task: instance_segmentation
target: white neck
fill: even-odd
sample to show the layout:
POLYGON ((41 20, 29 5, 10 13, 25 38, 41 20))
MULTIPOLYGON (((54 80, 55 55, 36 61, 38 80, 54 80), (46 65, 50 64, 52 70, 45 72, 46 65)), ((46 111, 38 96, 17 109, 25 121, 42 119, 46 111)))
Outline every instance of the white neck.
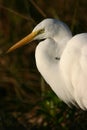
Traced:
POLYGON ((47 39, 43 41, 39 43, 39 44, 36 49, 35 55, 36 59, 36 64, 39 71, 46 81, 51 87, 54 91, 54 92, 58 94, 57 96, 63 100, 63 101, 68 102, 69 102, 71 95, 68 94, 70 94, 67 89, 67 87, 65 87, 65 84, 62 76, 61 75, 59 64, 60 60, 56 59, 55 58, 56 55, 55 55, 57 51, 57 45, 55 41, 51 39, 47 39), (56 83, 60 85, 58 86, 56 86, 56 83), (57 72, 57 76, 55 75, 57 72))

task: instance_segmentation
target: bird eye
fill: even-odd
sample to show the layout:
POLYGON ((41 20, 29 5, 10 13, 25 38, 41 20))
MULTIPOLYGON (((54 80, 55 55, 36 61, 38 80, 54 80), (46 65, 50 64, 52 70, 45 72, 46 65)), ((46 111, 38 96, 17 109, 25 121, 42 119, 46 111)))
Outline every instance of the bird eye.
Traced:
POLYGON ((44 27, 43 29, 38 30, 38 34, 41 34, 45 32, 45 31, 44 27))

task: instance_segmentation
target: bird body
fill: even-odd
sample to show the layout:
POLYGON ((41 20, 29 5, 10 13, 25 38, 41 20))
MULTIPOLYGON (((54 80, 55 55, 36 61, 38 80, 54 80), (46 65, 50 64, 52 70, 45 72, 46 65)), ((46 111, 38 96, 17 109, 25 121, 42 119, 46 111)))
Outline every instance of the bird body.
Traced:
POLYGON ((61 72, 63 76, 65 83, 68 88, 69 92, 70 91, 74 98, 74 101, 83 109, 87 109, 87 70, 86 72, 87 68, 87 50, 86 52, 87 48, 87 33, 84 33, 76 35, 68 41, 66 48, 65 48, 61 58, 60 64, 61 70, 61 72))
POLYGON ((36 64, 39 71, 46 81, 51 87, 56 94, 61 99, 67 104, 72 104, 77 105, 84 110, 87 109, 87 33, 84 33, 76 35, 73 38, 70 30, 66 24, 58 20, 54 19, 45 19, 36 26, 33 30, 31 34, 25 37, 25 38, 18 42, 7 51, 9 52, 29 42, 29 41, 42 39, 42 41, 37 45, 35 53, 36 64))

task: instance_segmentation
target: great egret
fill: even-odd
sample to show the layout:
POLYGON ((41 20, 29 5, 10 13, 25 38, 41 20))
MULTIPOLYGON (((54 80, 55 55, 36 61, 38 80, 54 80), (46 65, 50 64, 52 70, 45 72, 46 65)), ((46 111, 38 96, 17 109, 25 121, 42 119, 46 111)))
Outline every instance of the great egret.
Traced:
POLYGON ((37 67, 39 71, 46 81, 61 100, 62 100, 67 104, 72 104, 77 105, 82 109, 84 110, 87 109, 87 33, 78 34, 73 37, 72 38, 72 34, 70 30, 66 24, 58 20, 54 19, 48 18, 39 23, 33 30, 32 33, 27 36, 23 39, 18 42, 10 48, 7 52, 7 53, 23 45, 24 45, 33 40, 38 40, 42 39, 42 41, 37 45, 35 53, 36 63, 37 67))

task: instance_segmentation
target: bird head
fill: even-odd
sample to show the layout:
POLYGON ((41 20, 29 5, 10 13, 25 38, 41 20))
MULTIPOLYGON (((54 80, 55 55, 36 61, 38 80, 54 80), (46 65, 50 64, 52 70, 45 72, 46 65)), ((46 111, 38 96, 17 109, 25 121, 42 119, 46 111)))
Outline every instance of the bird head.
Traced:
MULTIPOLYGON (((47 38, 48 37, 47 33, 48 34, 47 32, 49 32, 49 27, 48 29, 50 21, 47 19, 44 20, 37 25, 30 34, 25 37, 21 40, 16 43, 11 47, 8 49, 7 53, 8 53, 20 47, 25 45, 34 40, 39 40, 47 38)), ((52 21, 51 18, 50 20, 52 21)))
POLYGON ((24 45, 25 45, 34 40, 39 40, 49 38, 53 38, 57 40, 58 42, 59 39, 57 38, 61 38, 61 35, 63 35, 62 31, 63 29, 63 33, 65 29, 65 32, 65 33, 69 31, 66 31, 68 29, 69 30, 67 26, 65 26, 67 25, 55 19, 48 18, 44 20, 37 25, 30 34, 25 37, 21 40, 15 44, 10 48, 8 49, 7 53, 8 53, 24 45), (55 37, 58 36, 60 37, 55 37))

